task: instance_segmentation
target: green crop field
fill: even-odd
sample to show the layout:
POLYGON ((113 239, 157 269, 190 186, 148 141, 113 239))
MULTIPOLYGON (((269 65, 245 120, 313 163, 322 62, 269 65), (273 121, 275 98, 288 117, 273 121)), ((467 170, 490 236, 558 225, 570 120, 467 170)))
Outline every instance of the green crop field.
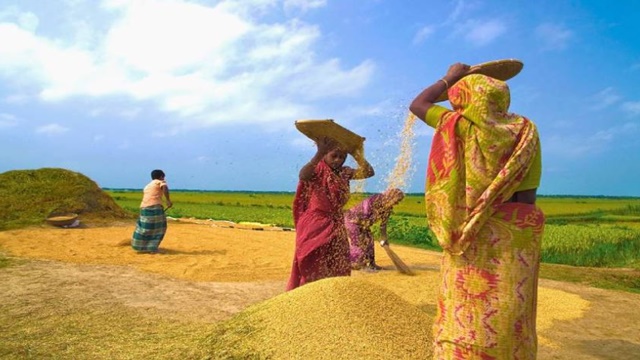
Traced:
MULTIPOLYGON (((180 191, 173 190, 170 195, 174 206, 167 211, 167 215, 175 218, 186 217, 205 219, 225 220, 237 222, 243 221, 258 222, 287 227, 293 227, 293 222, 291 216, 291 205, 294 195, 290 193, 260 193, 238 192, 214 192, 180 191)), ((134 191, 126 190, 105 190, 122 208, 137 214, 142 198, 142 192, 138 190, 134 191)))
MULTIPOLYGON (((542 249, 543 262, 578 266, 601 267, 622 267, 640 269, 640 198, 570 197, 549 197, 541 196, 537 202, 546 214, 546 223, 542 249)), ((281 192, 220 192, 172 191, 173 208, 167 211, 168 216, 218 220, 258 222, 293 228, 291 212, 293 193, 281 192)), ((440 250, 436 240, 427 226, 424 211, 424 198, 422 194, 409 194, 394 210, 394 214, 389 222, 389 234, 391 242, 428 249, 440 250)), ((136 214, 142 195, 141 190, 106 190, 120 206, 136 214)), ((363 194, 354 194, 346 207, 354 205, 367 196, 363 194)))

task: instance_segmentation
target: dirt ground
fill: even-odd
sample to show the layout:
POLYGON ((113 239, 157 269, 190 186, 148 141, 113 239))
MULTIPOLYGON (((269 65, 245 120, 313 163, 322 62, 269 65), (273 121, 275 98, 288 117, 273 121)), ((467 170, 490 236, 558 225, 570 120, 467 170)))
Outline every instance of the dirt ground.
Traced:
MULTIPOLYGON (((165 318, 210 323, 226 319, 250 305, 281 294, 289 274, 294 247, 295 232, 287 231, 260 231, 219 227, 204 223, 199 224, 180 221, 171 223, 162 247, 164 254, 137 254, 126 244, 133 230, 133 224, 121 224, 105 227, 85 227, 70 229, 47 227, 0 232, 0 251, 11 257, 27 259, 0 271, 0 304, 20 300, 27 304, 42 297, 59 294, 68 301, 89 302, 96 307, 120 305, 143 312, 154 312, 165 318)), ((569 283, 540 280, 538 313, 539 359, 640 359, 640 295, 624 292, 603 290, 569 283)), ((383 251, 377 253, 378 262, 386 269, 376 273, 354 272, 353 276, 359 276, 388 288, 425 311, 434 312, 440 253, 391 245, 400 257, 417 272, 411 277, 397 273, 383 251)))

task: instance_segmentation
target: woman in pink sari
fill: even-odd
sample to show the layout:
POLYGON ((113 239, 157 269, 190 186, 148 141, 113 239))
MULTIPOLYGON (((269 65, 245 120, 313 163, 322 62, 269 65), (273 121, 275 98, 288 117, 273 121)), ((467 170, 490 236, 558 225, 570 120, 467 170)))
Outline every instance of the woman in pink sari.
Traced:
POLYGON ((375 223, 380 223, 380 237, 381 245, 387 243, 387 224, 394 207, 404 198, 404 193, 399 189, 395 188, 391 188, 382 193, 373 195, 367 198, 344 213, 345 226, 350 240, 350 260, 352 269, 359 269, 371 271, 377 271, 383 269, 375 263, 374 237, 372 229, 375 223))
POLYGON ((539 138, 535 125, 525 117, 508 112, 510 100, 507 83, 482 75, 469 73, 470 66, 458 63, 451 66, 446 76, 421 92, 411 104, 410 111, 435 129, 427 172, 426 202, 428 222, 443 249, 440 288, 434 325, 434 359, 535 359, 537 350, 536 324, 536 309, 540 246, 544 224, 544 214, 535 206, 536 192, 540 180, 541 164, 539 138), (446 90, 453 110, 433 104, 438 96, 446 90))
POLYGON ((317 151, 313 158, 300 170, 299 181, 293 205, 293 214, 296 231, 296 245, 291 274, 286 290, 291 290, 310 282, 329 277, 350 276, 351 272, 349 257, 349 243, 343 219, 343 208, 350 196, 349 181, 353 179, 364 179, 374 175, 374 170, 365 159, 361 148, 352 155, 358 164, 358 170, 343 166, 347 155, 337 142, 329 138, 322 138, 317 143, 317 151))

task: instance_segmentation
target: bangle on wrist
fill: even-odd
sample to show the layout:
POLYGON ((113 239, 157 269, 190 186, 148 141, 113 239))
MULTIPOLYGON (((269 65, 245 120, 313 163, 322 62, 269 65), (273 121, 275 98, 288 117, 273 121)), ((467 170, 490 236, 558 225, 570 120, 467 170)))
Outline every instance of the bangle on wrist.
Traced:
POLYGON ((449 90, 449 85, 448 81, 443 78, 442 78, 437 81, 442 81, 445 85, 447 90, 448 88, 449 90))

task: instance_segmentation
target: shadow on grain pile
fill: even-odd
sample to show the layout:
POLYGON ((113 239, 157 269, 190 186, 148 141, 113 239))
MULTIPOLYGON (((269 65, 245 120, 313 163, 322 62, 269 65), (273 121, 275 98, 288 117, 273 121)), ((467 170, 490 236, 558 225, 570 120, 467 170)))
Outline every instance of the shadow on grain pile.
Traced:
POLYGON ((217 358, 289 359, 293 358, 330 359, 342 358, 349 359, 376 359, 431 358, 431 326, 434 320, 431 316, 387 289, 362 279, 350 277, 338 277, 317 281, 252 306, 219 325, 206 342, 217 358))

